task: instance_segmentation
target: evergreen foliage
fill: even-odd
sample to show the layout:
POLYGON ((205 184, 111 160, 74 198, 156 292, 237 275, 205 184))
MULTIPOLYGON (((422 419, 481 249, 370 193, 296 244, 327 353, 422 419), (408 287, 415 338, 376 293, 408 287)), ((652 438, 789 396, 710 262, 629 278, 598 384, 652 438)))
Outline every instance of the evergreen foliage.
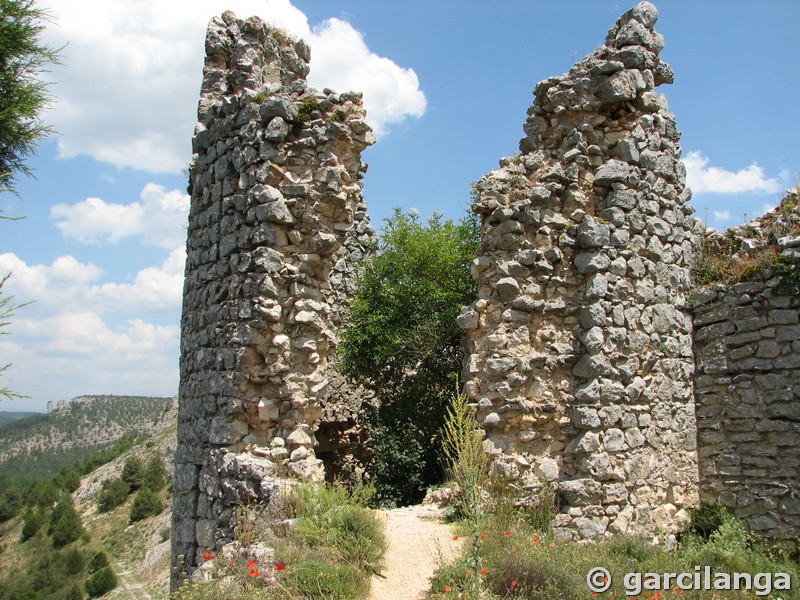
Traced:
POLYGON ((166 471, 163 459, 160 452, 156 451, 148 460, 144 467, 143 478, 143 486, 157 492, 164 488, 166 484, 166 471))
POLYGON ((130 521, 131 523, 151 517, 160 514, 164 509, 163 504, 157 493, 148 487, 143 487, 138 492, 131 506, 130 515, 130 521))
POLYGON ((128 485, 131 491, 135 491, 142 487, 144 480, 144 466, 141 460, 136 455, 132 455, 125 460, 120 478, 125 483, 128 485))
POLYGON ((53 510, 51 514, 50 523, 48 533, 52 536, 54 548, 60 548, 80 538, 84 532, 80 518, 73 505, 71 496, 64 495, 53 510))
POLYGON ((39 41, 47 16, 45 12, 37 8, 32 0, 0 0, 0 186, 7 186, 15 177, 16 172, 30 173, 23 160, 32 155, 36 143, 51 132, 50 128, 44 125, 39 117, 50 100, 46 84, 38 77, 48 64, 58 62, 57 52, 39 41))
POLYGON ((117 586, 117 578, 113 571, 110 567, 104 567, 95 573, 86 581, 85 586, 86 592, 90 598, 100 597, 113 589, 117 586))
POLYGON ((456 323, 461 307, 472 302, 478 293, 469 269, 479 243, 479 224, 474 217, 455 222, 435 213, 424 224, 417 214, 397 211, 384 225, 378 254, 368 262, 358 281, 351 312, 351 325, 345 332, 340 346, 341 368, 345 375, 374 390, 382 405, 365 416, 373 441, 374 461, 370 471, 376 485, 378 502, 406 504, 420 500, 427 486, 440 480, 442 473, 437 456, 441 448, 439 433, 443 423, 449 394, 460 371, 463 357, 462 332, 456 323))
POLYGON ((126 500, 131 490, 129 485, 120 478, 115 478, 103 481, 101 490, 97 496, 98 509, 101 513, 108 512, 122 505, 126 500))

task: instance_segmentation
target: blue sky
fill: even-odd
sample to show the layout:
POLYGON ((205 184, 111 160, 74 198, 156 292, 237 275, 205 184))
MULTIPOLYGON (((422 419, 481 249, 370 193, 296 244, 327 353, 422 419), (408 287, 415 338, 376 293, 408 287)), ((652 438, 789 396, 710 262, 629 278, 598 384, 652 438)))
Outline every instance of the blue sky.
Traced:
MULTIPOLYGON (((379 225, 395 206, 460 217, 468 204, 470 183, 496 167, 501 157, 515 155, 536 82, 562 73, 601 44, 609 27, 634 4, 602 0, 538 1, 409 0, 405 2, 281 0, 200 0, 165 3, 154 0, 38 0, 54 15, 44 39, 62 50, 63 64, 48 74, 55 101, 46 118, 60 134, 42 143, 31 163, 37 177, 18 180, 19 196, 0 194, 3 215, 26 215, 24 221, 0 222, 0 274, 13 273, 4 289, 20 302, 35 301, 18 312, 9 335, 0 338, 0 364, 13 363, 0 381, 31 398, 1 402, 0 410, 44 410, 47 401, 94 393, 171 395, 177 392, 181 293, 188 198, 183 170, 188 165, 201 75, 205 26, 210 18, 232 8, 241 18, 254 14, 287 27, 308 40, 312 49, 312 86, 362 90, 379 142, 363 154, 370 167, 364 185, 374 224, 379 225)), ((800 3, 793 0, 663 0, 657 28, 667 39, 663 56, 676 72, 676 84, 660 87, 677 118, 698 216, 721 230, 776 205, 783 189, 796 184, 800 166, 798 145, 800 84, 795 74, 800 3)))

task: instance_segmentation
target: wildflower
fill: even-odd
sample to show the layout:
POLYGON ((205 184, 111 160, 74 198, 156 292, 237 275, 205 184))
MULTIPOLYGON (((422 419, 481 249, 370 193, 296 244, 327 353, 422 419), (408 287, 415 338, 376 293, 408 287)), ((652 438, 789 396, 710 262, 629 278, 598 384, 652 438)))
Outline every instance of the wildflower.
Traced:
POLYGON ((479 538, 483 541, 484 541, 488 538, 487 537, 485 532, 481 532, 481 537, 479 538))
POLYGON ((507 530, 504 532, 504 536, 507 537, 511 535, 511 532, 507 530))
POLYGON ((548 545, 551 547, 555 547, 556 545, 556 543, 554 542, 552 542, 548 545))
POLYGON ((489 570, 488 568, 483 568, 480 572, 481 575, 485 575, 488 574, 489 570))
POLYGON ((206 560, 210 560, 216 558, 216 555, 212 553, 204 553, 203 555, 203 559, 206 560))
POLYGON ((597 597, 600 595, 596 592, 592 592, 592 597, 597 597))
POLYGON ((514 587, 518 586, 519 583, 518 580, 514 580, 511 582, 511 586, 514 587))
POLYGON ((533 542, 535 543, 539 543, 541 540, 542 539, 538 536, 534 536, 532 539, 533 542))
POLYGON ((255 568, 257 565, 257 561, 253 560, 250 560, 247 564, 246 566, 249 568, 255 568))
POLYGON ((679 588, 675 590, 675 594, 682 594, 683 592, 683 590, 679 588))
POLYGON ((236 566, 236 562, 232 560, 228 562, 228 565, 232 567, 236 566))
POLYGON ((275 569, 279 571, 287 569, 286 568, 286 564, 284 563, 277 563, 275 567, 275 569))
POLYGON ((452 591, 452 587, 450 586, 445 586, 444 590, 446 594, 452 591))
POLYGON ((249 575, 251 577, 259 577, 260 575, 260 570, 256 568, 250 570, 249 575))
POLYGON ((458 537, 460 536, 456 535, 451 538, 455 541, 456 541, 460 538, 458 537))

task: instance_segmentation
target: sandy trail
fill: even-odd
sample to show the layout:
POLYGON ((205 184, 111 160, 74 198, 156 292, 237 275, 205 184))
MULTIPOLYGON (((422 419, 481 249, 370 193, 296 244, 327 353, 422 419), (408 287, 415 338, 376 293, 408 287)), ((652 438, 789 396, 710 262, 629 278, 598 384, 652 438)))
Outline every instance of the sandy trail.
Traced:
POLYGON ((455 534, 452 527, 444 522, 441 509, 431 505, 423 505, 382 511, 386 527, 385 531, 389 544, 384 559, 383 577, 373 576, 369 600, 416 600, 424 597, 430 589, 430 578, 442 561, 451 562, 459 556, 462 540, 452 540, 455 534))

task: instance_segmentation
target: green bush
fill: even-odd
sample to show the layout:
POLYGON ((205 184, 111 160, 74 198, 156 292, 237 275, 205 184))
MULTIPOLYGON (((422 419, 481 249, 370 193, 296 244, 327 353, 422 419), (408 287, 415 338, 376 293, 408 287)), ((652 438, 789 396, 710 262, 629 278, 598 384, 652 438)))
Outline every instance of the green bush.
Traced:
POLYGON ((124 482, 128 485, 131 491, 135 491, 142 487, 144 480, 144 466, 141 460, 136 455, 132 455, 125 460, 120 478, 124 482))
POLYGON ((82 589, 78 582, 71 587, 69 591, 65 597, 65 600, 84 600, 84 595, 82 589))
POLYGON ((302 598, 316 598, 328 600, 351 600, 365 597, 369 586, 368 581, 365 581, 359 568, 354 565, 334 563, 317 558, 310 558, 304 561, 292 565, 291 570, 281 582, 284 586, 302 598))
POLYGON ((44 512, 40 509, 36 508, 28 508, 23 515, 23 525, 21 535, 21 541, 24 542, 30 539, 40 530, 46 519, 44 512))
POLYGON ((53 510, 51 514, 50 523, 48 532, 52 537, 54 548, 60 548, 79 539, 84 532, 80 517, 73 506, 71 496, 65 494, 53 510))
POLYGON ((98 510, 102 513, 108 512, 124 504, 130 492, 130 486, 126 482, 119 478, 104 480, 101 490, 97 495, 98 510))
POLYGON ((143 487, 137 494, 131 506, 130 515, 130 522, 132 523, 160 514, 164 508, 158 494, 149 488, 143 487))
POLYGON ((367 262, 357 282, 351 313, 351 325, 343 334, 339 350, 343 374, 374 391, 381 402, 378 408, 368 409, 363 416, 373 443, 374 460, 368 467, 377 490, 376 500, 382 503, 410 504, 421 500, 426 487, 441 480, 442 472, 438 457, 441 448, 439 434, 444 421, 448 395, 461 369, 463 356, 462 339, 463 333, 456 323, 461 307, 474 301, 477 290, 469 269, 478 245, 479 229, 476 219, 466 219, 456 223, 435 213, 424 224, 417 215, 396 210, 383 227, 378 254, 367 262))
POLYGON ((99 597, 114 589, 117 585, 117 578, 113 571, 110 567, 105 567, 95 573, 86 581, 85 586, 86 592, 90 598, 99 597))
POLYGON ((88 569, 90 573, 94 573, 105 567, 109 566, 109 562, 106 553, 101 551, 99 551, 93 554, 89 562, 88 569))
POLYGON ((159 451, 150 457, 144 467, 143 476, 143 486, 157 492, 161 490, 166 484, 166 471, 163 459, 159 451))

